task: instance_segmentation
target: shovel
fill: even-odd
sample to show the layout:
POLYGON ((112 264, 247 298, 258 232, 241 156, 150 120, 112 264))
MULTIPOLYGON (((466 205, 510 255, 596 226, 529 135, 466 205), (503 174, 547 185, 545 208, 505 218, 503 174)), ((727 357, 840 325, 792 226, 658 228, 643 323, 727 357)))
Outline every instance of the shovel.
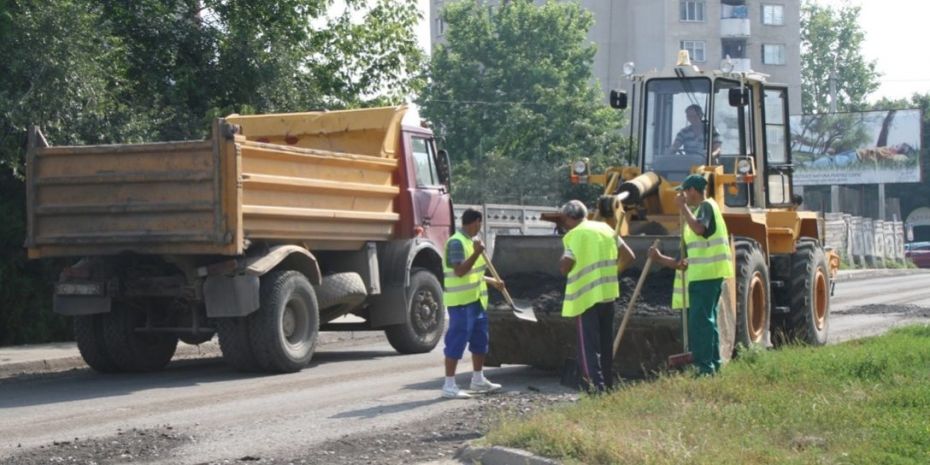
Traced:
MULTIPOLYGON (((632 314, 634 306, 638 298, 647 275, 648 275, 652 262, 652 258, 650 255, 646 261, 633 294, 629 302, 620 326, 613 342, 613 355, 615 358, 623 335, 631 314, 632 314)), ((660 243, 660 240, 656 239, 652 245, 652 247, 658 247, 660 243)))
POLYGON ((689 308, 687 283, 686 278, 686 271, 682 270, 682 275, 683 299, 684 307, 682 310, 683 344, 684 352, 677 354, 669 355, 667 364, 670 369, 678 368, 693 363, 693 354, 689 351, 688 330, 688 314, 689 308))
MULTIPOLYGON (((534 311, 531 305, 525 305, 517 306, 504 285, 502 286, 501 291, 505 299, 512 309, 514 315, 519 319, 533 322, 537 322, 534 311)), ((488 269, 496 280, 503 282, 498 274, 486 252, 481 252, 488 269)))

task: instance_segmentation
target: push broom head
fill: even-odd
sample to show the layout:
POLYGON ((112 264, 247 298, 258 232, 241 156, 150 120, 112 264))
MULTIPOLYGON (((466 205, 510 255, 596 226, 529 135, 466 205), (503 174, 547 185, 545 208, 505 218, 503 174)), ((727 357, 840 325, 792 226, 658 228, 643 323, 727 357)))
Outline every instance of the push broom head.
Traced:
POLYGON ((686 353, 673 354, 668 357, 668 365, 669 369, 676 369, 691 364, 693 361, 693 356, 691 352, 684 352, 686 353))

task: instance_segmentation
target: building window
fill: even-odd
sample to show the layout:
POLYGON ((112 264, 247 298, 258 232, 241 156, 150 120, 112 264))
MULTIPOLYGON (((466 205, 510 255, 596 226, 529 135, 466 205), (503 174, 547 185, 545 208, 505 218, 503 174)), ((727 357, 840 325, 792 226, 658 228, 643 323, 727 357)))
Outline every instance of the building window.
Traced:
POLYGON ((763 64, 780 65, 785 65, 785 45, 781 44, 763 44, 762 46, 763 64))
POLYGON ((441 18, 437 18, 435 19, 436 27, 436 35, 440 36, 444 35, 445 21, 441 18))
POLYGON ((680 0, 680 21, 697 22, 705 22, 705 0, 680 0))
POLYGON ((762 4, 762 23, 766 25, 777 25, 779 26, 784 25, 784 6, 780 5, 762 4))
POLYGON ((705 49, 705 41, 684 40, 680 42, 680 49, 688 51, 692 61, 699 62, 706 62, 705 49))

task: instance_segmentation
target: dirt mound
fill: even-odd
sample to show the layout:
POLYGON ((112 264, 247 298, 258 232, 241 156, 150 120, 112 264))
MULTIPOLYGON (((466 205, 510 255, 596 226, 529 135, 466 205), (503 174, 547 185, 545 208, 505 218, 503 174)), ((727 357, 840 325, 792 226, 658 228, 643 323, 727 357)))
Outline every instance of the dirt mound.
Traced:
MULTIPOLYGON (((516 274, 503 277, 511 296, 515 299, 532 305, 537 314, 560 313, 564 294, 565 278, 544 273, 537 272, 516 274)), ((667 268, 652 273, 646 278, 634 311, 634 315, 648 315, 657 316, 678 314, 670 308, 671 294, 675 273, 667 268)), ((640 272, 639 270, 628 270, 619 275, 621 282, 621 295, 617 302, 617 315, 623 314, 635 289, 640 272)), ((492 288, 490 292, 491 306, 507 306, 502 295, 492 288)))

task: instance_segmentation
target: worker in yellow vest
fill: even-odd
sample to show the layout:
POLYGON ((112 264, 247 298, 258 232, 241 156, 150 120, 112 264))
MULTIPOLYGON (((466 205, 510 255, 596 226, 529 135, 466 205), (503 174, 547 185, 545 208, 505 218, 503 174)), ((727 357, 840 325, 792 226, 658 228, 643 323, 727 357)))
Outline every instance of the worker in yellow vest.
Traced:
MULTIPOLYGON (((676 283, 673 293, 673 308, 684 308, 687 301, 688 323, 688 339, 694 363, 700 374, 707 375, 717 373, 721 367, 719 336, 716 320, 723 280, 734 275, 733 261, 726 224, 716 202, 704 198, 707 182, 703 175, 691 174, 676 188, 679 192, 675 200, 684 220, 682 231, 684 249, 680 260, 666 256, 653 247, 649 251, 652 260, 680 271, 686 270, 686 283, 676 283), (680 290, 687 287, 686 300, 680 290)), ((676 274, 676 281, 680 281, 680 274, 676 274)))
POLYGON ((502 385, 488 381, 483 372, 484 361, 489 349, 489 331, 486 311, 488 302, 487 283, 501 290, 503 282, 485 276, 486 264, 483 258, 484 246, 480 239, 475 238, 481 229, 482 214, 475 209, 466 209, 461 218, 462 227, 447 240, 443 259, 444 275, 444 300, 449 316, 449 326, 444 340, 445 378, 442 394, 444 398, 465 399, 473 396, 457 387, 455 374, 458 362, 463 356, 466 345, 472 354, 473 371, 470 389, 476 392, 488 392, 500 389, 502 385))
POLYGON ((632 251, 610 226, 603 222, 587 220, 587 210, 584 204, 577 200, 571 200, 562 207, 561 212, 568 232, 563 238, 564 252, 559 264, 561 274, 567 277, 562 313, 562 317, 575 318, 578 338, 578 365, 582 380, 590 392, 603 392, 613 386, 613 334, 614 302, 619 296, 618 265, 632 262, 635 258, 632 251))

